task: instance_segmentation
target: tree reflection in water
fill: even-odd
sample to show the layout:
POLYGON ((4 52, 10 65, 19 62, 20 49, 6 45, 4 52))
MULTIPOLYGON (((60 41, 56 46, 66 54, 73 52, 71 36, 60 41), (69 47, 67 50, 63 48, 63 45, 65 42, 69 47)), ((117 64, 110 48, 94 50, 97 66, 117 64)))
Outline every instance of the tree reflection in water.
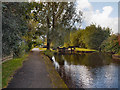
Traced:
POLYGON ((53 56, 53 62, 55 67, 59 66, 60 67, 56 68, 60 75, 68 86, 70 88, 117 88, 118 86, 118 65, 120 68, 120 64, 115 63, 112 59, 110 54, 100 53, 90 53, 86 54, 80 54, 62 55, 58 54, 53 56), (55 63, 56 61, 57 63, 57 64, 55 63))

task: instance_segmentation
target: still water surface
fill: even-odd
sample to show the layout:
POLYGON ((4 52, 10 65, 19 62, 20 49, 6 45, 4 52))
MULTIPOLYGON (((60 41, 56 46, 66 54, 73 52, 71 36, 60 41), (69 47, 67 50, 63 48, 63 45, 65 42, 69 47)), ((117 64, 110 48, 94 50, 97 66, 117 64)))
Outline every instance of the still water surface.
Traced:
POLYGON ((52 57, 53 63, 55 67, 55 68, 58 72, 69 88, 118 88, 119 84, 118 83, 118 74, 120 66, 120 62, 113 60, 110 54, 96 53, 90 53, 88 54, 69 54, 63 55, 57 54, 52 57))

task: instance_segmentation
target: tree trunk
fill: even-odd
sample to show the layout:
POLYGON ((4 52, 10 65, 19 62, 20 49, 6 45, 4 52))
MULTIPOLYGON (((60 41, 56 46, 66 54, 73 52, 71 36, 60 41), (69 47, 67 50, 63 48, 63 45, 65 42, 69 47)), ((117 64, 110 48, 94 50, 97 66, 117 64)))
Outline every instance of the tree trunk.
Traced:
POLYGON ((50 45, 49 32, 49 27, 50 29, 49 22, 49 17, 47 15, 47 23, 48 27, 47 38, 47 50, 50 50, 50 45))
POLYGON ((52 5, 53 3, 52 8, 53 13, 52 11, 53 15, 53 19, 52 24, 53 22, 53 27, 52 27, 54 31, 55 25, 55 19, 54 8, 54 2, 53 1, 52 5))
MULTIPOLYGON (((48 27, 47 40, 47 50, 50 50, 50 42, 49 33, 50 23, 48 15, 47 17, 47 23, 48 27)), ((54 3, 52 3, 52 9, 53 13, 52 11, 53 15, 53 19, 52 21, 53 25, 52 23, 52 28, 54 31, 55 25, 55 20, 54 7, 54 3)))
POLYGON ((50 40, 47 35, 47 50, 50 50, 50 40))

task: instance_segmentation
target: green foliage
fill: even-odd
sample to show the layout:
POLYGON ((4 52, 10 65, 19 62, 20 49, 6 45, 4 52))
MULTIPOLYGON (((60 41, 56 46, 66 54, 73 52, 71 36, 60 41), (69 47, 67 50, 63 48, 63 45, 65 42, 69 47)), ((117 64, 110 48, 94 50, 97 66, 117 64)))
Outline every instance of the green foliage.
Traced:
POLYGON ((25 55, 27 51, 28 53, 29 49, 28 51, 29 48, 25 41, 21 41, 23 42, 20 42, 19 47, 16 48, 16 50, 14 50, 15 54, 14 57, 21 57, 25 55))
POLYGON ((72 2, 68 3, 70 2, 43 2, 38 4, 36 3, 30 3, 30 8, 31 6, 32 13, 30 12, 27 13, 29 14, 31 19, 36 22, 40 22, 39 23, 36 27, 37 31, 36 33, 37 35, 41 34, 48 37, 46 37, 47 39, 47 47, 48 45, 48 48, 51 42, 53 47, 57 46, 65 44, 64 43, 64 37, 66 33, 64 32, 69 29, 69 31, 71 27, 75 26, 74 23, 77 22, 79 23, 77 24, 81 24, 81 18, 80 16, 82 15, 81 12, 78 14, 76 13, 74 3, 72 2))
POLYGON ((96 27, 95 25, 90 25, 92 26, 86 27, 85 31, 86 30, 84 38, 85 38, 85 43, 88 45, 87 48, 97 49, 98 51, 99 47, 104 40, 107 39, 110 34, 110 29, 109 28, 105 29, 104 27, 103 30, 100 26, 96 27))
POLYGON ((78 31, 73 32, 72 31, 70 36, 71 44, 71 45, 75 46, 79 46, 83 48, 86 48, 86 45, 85 44, 83 35, 85 34, 83 30, 79 29, 78 31))
POLYGON ((119 56, 120 54, 120 48, 118 54, 119 56))
POLYGON ((52 46, 55 47, 65 44, 64 43, 65 36, 67 36, 67 34, 73 27, 75 22, 77 22, 80 24, 81 24, 81 20, 80 16, 82 16, 82 13, 77 14, 75 10, 75 7, 73 2, 46 2, 38 3, 34 2, 28 3, 14 3, 6 2, 2 4, 3 8, 2 22, 3 32, 3 38, 2 36, 3 42, 3 54, 5 55, 9 55, 10 53, 14 53, 15 57, 16 56, 20 55, 20 52, 29 51, 32 47, 33 43, 35 45, 39 45, 43 44, 43 42, 47 37, 47 44, 53 43, 52 44, 52 46), (39 37, 42 37, 42 40, 39 39, 39 37), (27 48, 23 47, 26 46, 27 48), (24 41, 24 45, 23 43, 24 41))
POLYGON ((45 50, 47 51, 44 51, 44 54, 50 57, 51 59, 53 55, 53 52, 49 50, 45 50))
POLYGON ((43 43, 42 39, 38 38, 36 40, 37 45, 42 45, 43 43))
POLYGON ((23 55, 26 51, 28 51, 32 48, 32 44, 36 43, 32 40, 35 38, 36 38, 36 34, 38 34, 39 31, 39 35, 41 35, 39 30, 38 29, 36 33, 36 29, 36 28, 38 24, 38 22, 33 20, 33 16, 31 12, 31 10, 33 10, 35 6, 36 5, 40 5, 36 3, 30 3, 26 2, 22 3, 18 2, 20 3, 14 2, 15 3, 11 2, 5 2, 3 3, 2 4, 3 9, 2 12, 2 32, 3 34, 2 38, 2 42, 3 48, 2 46, 3 56, 4 56, 8 55, 12 53, 13 53, 14 56, 19 56, 23 55))
POLYGON ((70 43, 69 42, 65 42, 64 45, 64 47, 69 47, 70 45, 70 43))
POLYGON ((56 73, 55 67, 54 69, 53 64, 48 57, 44 56, 44 61, 46 65, 47 70, 49 74, 49 76, 51 80, 53 88, 66 88, 66 89, 67 90, 69 89, 67 89, 68 87, 67 86, 64 82, 63 80, 58 73, 57 71, 56 73))
POLYGON ((72 32, 70 39, 71 39, 71 44, 75 46, 79 46, 83 48, 87 48, 94 49, 98 50, 102 42, 110 36, 110 29, 108 28, 104 29, 106 28, 101 28, 100 26, 96 27, 95 25, 91 25, 82 30, 80 28, 78 31, 72 32))
POLYGON ((118 40, 118 35, 112 34, 114 35, 112 35, 104 41, 103 42, 101 45, 101 47, 102 51, 109 52, 118 53, 120 50, 120 46, 118 40))
POLYGON ((31 50, 32 46, 35 45, 35 46, 38 45, 39 46, 44 44, 42 43, 46 40, 48 46, 50 45, 55 48, 59 46, 65 46, 67 47, 72 45, 76 46, 80 46, 83 48, 87 48, 94 49, 98 50, 99 49, 102 42, 107 39, 110 35, 110 29, 108 28, 102 28, 99 26, 91 25, 82 30, 81 29, 77 30, 76 31, 76 27, 75 23, 79 23, 77 24, 81 25, 81 19, 82 13, 81 11, 78 15, 75 9, 75 5, 72 1, 71 3, 67 2, 46 2, 38 3, 34 2, 30 3, 7 3, 7 2, 2 4, 3 8, 2 23, 3 31, 3 38, 2 36, 3 43, 2 41, 3 47, 3 54, 5 55, 9 55, 10 53, 14 53, 15 57, 16 56, 22 55, 19 53, 24 53, 27 51, 31 50), (46 39, 47 37, 47 41, 46 39))
POLYGON ((3 8, 2 13, 2 35, 3 33, 2 40, 2 46, 3 46, 2 48, 3 56, 8 55, 12 53, 16 56, 16 55, 20 55, 18 53, 20 52, 16 51, 19 49, 21 45, 20 45, 24 40, 23 41, 22 36, 26 35, 27 30, 28 32, 27 23, 24 18, 25 17, 25 13, 24 12, 23 7, 25 3, 19 3, 5 2, 3 3, 2 4, 3 8))

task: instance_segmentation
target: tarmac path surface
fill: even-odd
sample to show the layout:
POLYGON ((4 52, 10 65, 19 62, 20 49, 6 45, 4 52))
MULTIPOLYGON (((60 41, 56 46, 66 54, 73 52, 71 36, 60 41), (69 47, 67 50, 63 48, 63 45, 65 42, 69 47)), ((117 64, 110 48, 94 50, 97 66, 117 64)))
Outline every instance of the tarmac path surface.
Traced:
POLYGON ((8 85, 7 89, 8 88, 52 88, 52 84, 50 79, 49 77, 49 73, 47 71, 46 66, 44 62, 43 56, 40 54, 38 49, 34 49, 33 52, 32 51, 28 58, 28 60, 27 60, 23 63, 23 67, 19 69, 16 73, 13 78, 8 85))

